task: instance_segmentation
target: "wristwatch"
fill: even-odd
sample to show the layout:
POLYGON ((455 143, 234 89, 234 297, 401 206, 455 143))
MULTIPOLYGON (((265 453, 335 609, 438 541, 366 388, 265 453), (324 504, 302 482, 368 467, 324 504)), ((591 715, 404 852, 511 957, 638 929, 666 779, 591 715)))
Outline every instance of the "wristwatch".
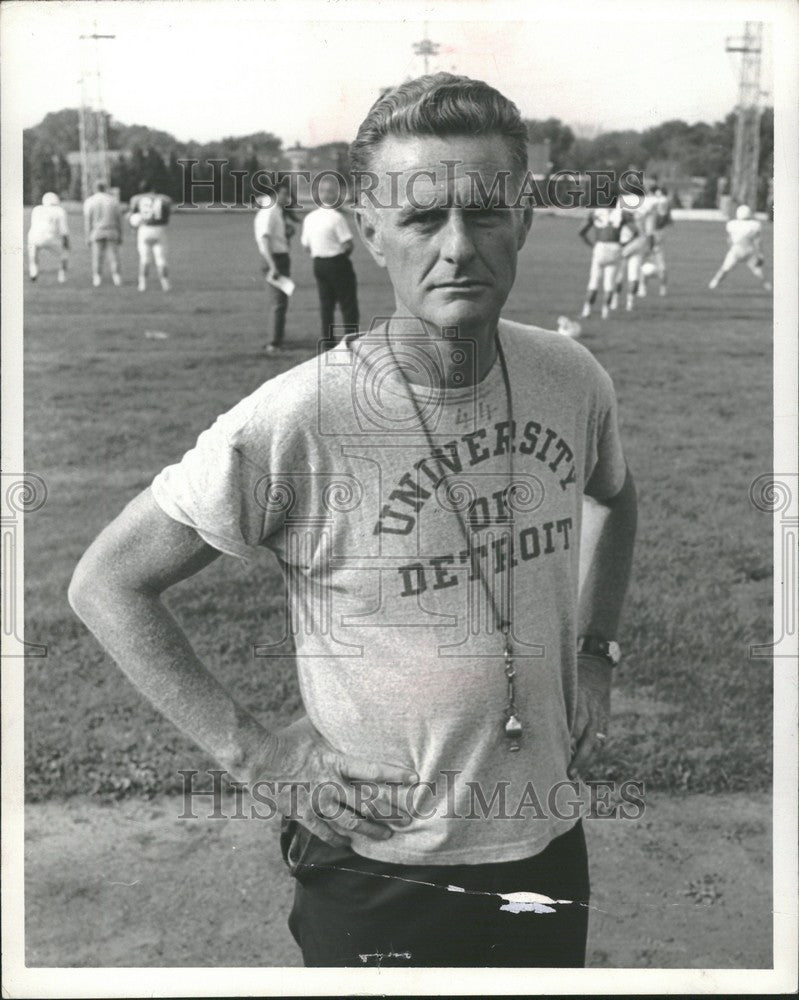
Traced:
POLYGON ((619 663, 621 659, 621 652, 619 644, 615 641, 611 640, 605 640, 598 637, 597 636, 579 636, 577 642, 577 652, 597 656, 605 659, 611 667, 616 667, 619 663))

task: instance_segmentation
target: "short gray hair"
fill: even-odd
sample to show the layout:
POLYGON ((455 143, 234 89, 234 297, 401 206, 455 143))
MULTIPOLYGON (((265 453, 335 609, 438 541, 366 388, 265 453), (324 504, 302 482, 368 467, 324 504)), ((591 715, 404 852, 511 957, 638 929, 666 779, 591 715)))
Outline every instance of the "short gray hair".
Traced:
POLYGON ((350 147, 350 167, 355 174, 369 170, 374 155, 386 137, 425 135, 440 137, 450 136, 497 135, 505 140, 515 166, 523 172, 527 170, 527 128, 516 105, 485 82, 462 76, 441 72, 408 81, 382 95, 370 109, 350 147))

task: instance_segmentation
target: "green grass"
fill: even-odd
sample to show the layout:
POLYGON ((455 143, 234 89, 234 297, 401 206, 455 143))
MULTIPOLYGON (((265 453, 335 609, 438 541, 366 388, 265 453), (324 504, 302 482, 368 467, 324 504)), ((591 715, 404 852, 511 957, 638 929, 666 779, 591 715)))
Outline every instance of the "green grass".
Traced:
MULTIPOLYGON (((25 289, 26 467, 46 479, 49 501, 26 521, 26 638, 48 644, 47 658, 8 662, 5 668, 26 670, 26 787, 31 800, 85 793, 103 796, 148 795, 180 788, 179 768, 204 767, 203 756, 140 697, 71 612, 65 594, 74 565, 93 537, 160 468, 179 457, 213 418, 269 377, 311 354, 317 330, 317 304, 309 262, 295 250, 293 262, 299 287, 289 310, 289 339, 306 350, 289 360, 267 361, 262 355, 266 303, 249 215, 200 213, 177 216, 170 228, 173 293, 135 291, 133 240, 124 247, 125 288, 90 288, 86 249, 76 245, 67 286, 57 286, 51 270, 25 289), (167 340, 146 339, 147 329, 167 332, 167 340)), ((735 273, 715 295, 705 287, 724 250, 720 224, 682 223, 666 234, 672 292, 666 300, 648 296, 634 314, 585 322, 583 341, 610 372, 616 385, 627 452, 640 492, 640 526, 635 572, 621 639, 625 651, 611 738, 593 776, 644 779, 653 788, 712 791, 769 787, 771 771, 771 661, 748 658, 748 645, 771 639, 770 518, 748 502, 749 482, 771 467, 771 303, 748 272, 735 273)), ((281 631, 284 586, 274 562, 247 567, 223 558, 168 596, 202 658, 265 723, 287 721, 300 707, 292 660, 253 659, 252 645, 281 631)), ((536 219, 505 316, 552 328, 559 313, 578 314, 589 264, 575 220, 541 216, 536 219)), ((389 283, 359 247, 354 254, 364 318, 392 306, 389 283)))

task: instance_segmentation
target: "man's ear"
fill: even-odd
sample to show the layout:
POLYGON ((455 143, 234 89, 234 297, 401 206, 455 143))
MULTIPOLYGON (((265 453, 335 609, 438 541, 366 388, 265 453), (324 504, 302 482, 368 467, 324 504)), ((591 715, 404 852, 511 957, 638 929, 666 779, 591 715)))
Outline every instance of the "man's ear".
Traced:
POLYGON ((375 213, 374 207, 361 205, 355 211, 356 226, 361 239, 369 251, 377 265, 382 268, 386 266, 381 244, 380 225, 375 213))
POLYGON ((517 250, 521 250, 525 243, 533 221, 533 208, 532 204, 527 204, 522 211, 522 225, 520 226, 517 241, 517 250))

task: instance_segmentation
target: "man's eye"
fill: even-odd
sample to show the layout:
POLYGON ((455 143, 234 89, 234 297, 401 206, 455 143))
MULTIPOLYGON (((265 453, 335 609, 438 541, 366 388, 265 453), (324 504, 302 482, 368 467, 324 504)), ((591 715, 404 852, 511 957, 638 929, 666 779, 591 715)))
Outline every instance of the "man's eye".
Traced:
POLYGON ((424 228, 434 226, 441 223, 445 217, 445 212, 437 210, 416 211, 405 220, 405 224, 424 228))
POLYGON ((502 217, 502 209, 497 206, 482 206, 473 210, 473 214, 477 221, 493 221, 502 217))

